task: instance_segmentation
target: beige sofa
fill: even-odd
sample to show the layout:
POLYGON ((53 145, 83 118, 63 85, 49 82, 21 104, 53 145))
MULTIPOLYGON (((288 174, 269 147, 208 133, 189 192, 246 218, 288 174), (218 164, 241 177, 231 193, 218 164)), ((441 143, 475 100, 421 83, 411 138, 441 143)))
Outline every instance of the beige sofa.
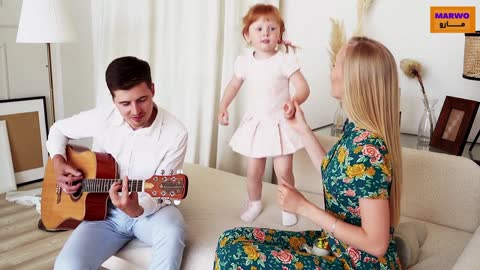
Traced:
MULTIPOLYGON (((418 263, 411 267, 412 270, 427 269, 480 269, 480 167, 467 158, 403 148, 405 174, 402 207, 402 222, 413 221, 424 222, 428 229, 428 236, 422 248, 418 263)), ((187 224, 187 240, 183 258, 182 269, 212 269, 217 238, 224 230, 238 226, 256 226, 274 228, 281 228, 280 210, 276 202, 277 190, 275 185, 266 183, 263 189, 263 200, 266 207, 257 220, 251 224, 244 223, 239 218, 245 199, 245 178, 218 170, 187 163, 184 168, 190 179, 189 196, 179 207, 183 213, 187 224)), ((300 150, 294 157, 294 172, 298 187, 307 198, 323 207, 323 199, 320 174, 314 169, 305 152, 300 150)), ((102 265, 110 269, 147 269, 151 258, 151 249, 135 239, 102 265)), ((316 229, 315 225, 305 218, 300 218, 299 223, 288 230, 301 230, 316 229)), ((319 136, 322 145, 328 148, 335 142, 336 138, 319 136)))

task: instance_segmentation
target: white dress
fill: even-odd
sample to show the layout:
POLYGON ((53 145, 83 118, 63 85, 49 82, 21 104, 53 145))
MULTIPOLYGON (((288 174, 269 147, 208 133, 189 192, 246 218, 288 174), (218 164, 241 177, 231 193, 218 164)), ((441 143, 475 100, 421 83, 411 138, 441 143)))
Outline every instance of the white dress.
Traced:
POLYGON ((248 157, 257 158, 286 155, 295 152, 303 147, 300 137, 288 125, 284 116, 283 105, 291 98, 289 92, 289 77, 298 70, 301 69, 294 54, 286 54, 282 52, 277 52, 276 54, 266 59, 255 59, 253 53, 246 56, 238 56, 235 62, 234 71, 236 76, 245 80, 250 86, 248 89, 249 107, 236 131, 232 137, 230 145, 234 151, 248 157))

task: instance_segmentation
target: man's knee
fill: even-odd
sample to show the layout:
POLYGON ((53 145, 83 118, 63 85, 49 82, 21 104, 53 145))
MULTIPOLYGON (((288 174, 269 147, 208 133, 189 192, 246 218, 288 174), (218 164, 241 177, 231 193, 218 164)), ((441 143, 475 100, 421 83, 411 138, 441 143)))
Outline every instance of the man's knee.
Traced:
POLYGON ((159 227, 157 231, 156 230, 156 235, 161 236, 156 239, 162 241, 167 242, 184 242, 185 240, 185 227, 184 223, 174 223, 166 226, 159 227))
POLYGON ((62 251, 57 257, 54 265, 54 269, 57 270, 66 270, 64 269, 73 270, 86 270, 95 269, 95 270, 99 268, 99 266, 95 265, 93 265, 91 261, 85 258, 80 258, 82 257, 71 253, 67 253, 62 251))
POLYGON ((153 232, 154 236, 154 242, 161 242, 165 244, 168 243, 184 243, 185 239, 185 234, 186 228, 185 223, 183 217, 178 209, 172 206, 169 206, 159 211, 167 211, 162 214, 167 214, 163 217, 169 220, 169 222, 163 222, 160 226, 156 226, 153 232))

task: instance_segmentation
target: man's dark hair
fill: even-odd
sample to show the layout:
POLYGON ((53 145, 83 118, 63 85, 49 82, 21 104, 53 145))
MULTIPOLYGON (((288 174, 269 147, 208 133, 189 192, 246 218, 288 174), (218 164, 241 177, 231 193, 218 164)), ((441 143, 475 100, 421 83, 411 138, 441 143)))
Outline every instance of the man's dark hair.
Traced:
POLYGON ((150 89, 152 85, 151 72, 149 64, 147 62, 132 56, 126 56, 115 59, 111 62, 107 68, 105 76, 106 78, 106 82, 112 96, 114 98, 114 91, 119 90, 128 90, 137 85, 145 82, 150 89))

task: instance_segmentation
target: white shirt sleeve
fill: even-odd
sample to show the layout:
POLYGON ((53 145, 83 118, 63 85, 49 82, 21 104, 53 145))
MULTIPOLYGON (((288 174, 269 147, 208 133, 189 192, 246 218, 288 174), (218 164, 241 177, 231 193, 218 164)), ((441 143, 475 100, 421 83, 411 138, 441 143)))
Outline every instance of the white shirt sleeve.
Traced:
MULTIPOLYGON (((167 152, 159 167, 157 170, 156 174, 159 175, 161 174, 161 170, 164 170, 166 173, 172 170, 176 171, 182 168, 187 149, 188 135, 186 131, 182 131, 177 138, 177 140, 167 152)), ((142 215, 136 218, 140 218, 148 216, 158 211, 158 210, 166 205, 165 202, 159 203, 156 198, 153 198, 148 195, 144 193, 139 198, 139 204, 143 207, 144 211, 142 215)))
POLYGON ((297 57, 294 53, 289 53, 284 56, 284 59, 282 67, 282 72, 285 77, 289 78, 294 73, 298 70, 300 69, 300 65, 299 61, 297 57))
POLYGON ((175 171, 181 169, 183 166, 185 155, 186 155, 188 139, 188 135, 186 131, 182 131, 177 138, 176 143, 171 145, 175 145, 169 149, 166 154, 157 170, 156 174, 159 175, 163 169, 167 173, 171 170, 175 171))
POLYGON ((234 63, 234 72, 235 76, 239 78, 244 80, 246 78, 247 68, 247 61, 246 57, 242 56, 237 56, 234 63))
POLYGON ((65 119, 55 122, 50 129, 46 146, 51 158, 58 154, 62 155, 66 159, 65 149, 70 139, 77 139, 93 137, 101 132, 105 117, 105 111, 101 109, 95 109, 86 111, 65 119))

